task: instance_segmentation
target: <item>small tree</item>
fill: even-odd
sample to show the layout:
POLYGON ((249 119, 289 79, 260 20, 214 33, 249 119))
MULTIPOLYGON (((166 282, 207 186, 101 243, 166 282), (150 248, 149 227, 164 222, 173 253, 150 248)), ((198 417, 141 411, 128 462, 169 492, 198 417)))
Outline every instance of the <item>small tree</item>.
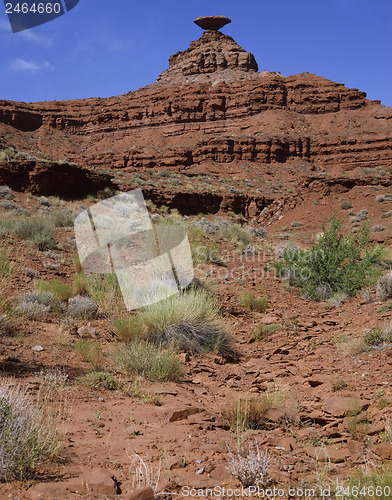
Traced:
POLYGON ((364 286, 373 283, 382 272, 373 265, 379 260, 383 249, 383 246, 373 245, 369 242, 370 229, 368 224, 364 224, 358 233, 351 235, 343 235, 341 231, 341 221, 334 215, 329 220, 329 228, 322 227, 323 232, 317 243, 310 248, 305 250, 288 248, 284 250, 282 260, 275 264, 281 276, 289 280, 290 284, 299 287, 306 297, 322 301, 337 292, 353 296, 364 286))

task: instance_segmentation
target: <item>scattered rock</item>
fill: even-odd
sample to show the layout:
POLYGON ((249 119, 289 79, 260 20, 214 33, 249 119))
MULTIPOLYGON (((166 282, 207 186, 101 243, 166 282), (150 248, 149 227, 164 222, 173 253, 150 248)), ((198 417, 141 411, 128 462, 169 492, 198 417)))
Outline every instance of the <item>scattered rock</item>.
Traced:
POLYGON ((336 417, 341 418, 347 415, 350 411, 357 410, 361 411, 369 406, 369 402, 367 401, 349 397, 332 397, 325 400, 322 404, 322 406, 325 412, 331 414, 336 417))
POLYGON ((202 411, 204 411, 200 409, 195 407, 189 407, 184 409, 175 411, 173 413, 169 419, 169 422, 174 422, 186 419, 188 416, 193 415, 202 411))
POLYGON ((96 334, 96 329, 93 327, 89 325, 87 325, 80 327, 77 331, 78 335, 82 338, 90 338, 95 336, 96 334))
POLYGON ((99 495, 110 495, 117 494, 118 490, 116 482, 113 480, 112 476, 108 471, 101 469, 96 469, 83 475, 82 481, 85 486, 87 492, 93 492, 99 495))
POLYGON ((388 443, 384 442, 382 443, 374 444, 372 447, 372 451, 378 455, 380 457, 386 460, 392 460, 392 443, 388 443))
POLYGON ((44 351, 44 348, 42 347, 43 346, 37 345, 33 347, 32 350, 38 352, 44 351))
POLYGON ((123 500, 154 500, 154 493, 151 487, 146 487, 137 490, 130 494, 123 496, 123 500))

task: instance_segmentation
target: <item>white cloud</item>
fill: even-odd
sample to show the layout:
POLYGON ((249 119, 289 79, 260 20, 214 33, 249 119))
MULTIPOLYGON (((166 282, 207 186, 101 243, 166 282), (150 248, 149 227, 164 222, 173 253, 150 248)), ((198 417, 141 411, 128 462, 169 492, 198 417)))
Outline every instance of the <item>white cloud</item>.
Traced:
POLYGON ((26 71, 35 72, 43 70, 54 70, 54 66, 49 63, 48 61, 44 60, 39 64, 35 63, 36 62, 30 61, 31 62, 18 58, 12 63, 11 68, 16 71, 26 71))

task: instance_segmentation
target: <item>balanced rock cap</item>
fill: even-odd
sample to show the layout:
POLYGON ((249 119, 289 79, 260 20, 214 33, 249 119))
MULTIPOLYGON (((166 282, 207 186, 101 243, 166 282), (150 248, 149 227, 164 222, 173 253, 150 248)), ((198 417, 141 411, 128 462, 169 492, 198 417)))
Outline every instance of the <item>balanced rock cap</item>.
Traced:
POLYGON ((212 30, 216 31, 219 30, 227 24, 231 23, 231 19, 227 17, 223 16, 204 16, 195 18, 194 23, 200 27, 205 30, 212 30))

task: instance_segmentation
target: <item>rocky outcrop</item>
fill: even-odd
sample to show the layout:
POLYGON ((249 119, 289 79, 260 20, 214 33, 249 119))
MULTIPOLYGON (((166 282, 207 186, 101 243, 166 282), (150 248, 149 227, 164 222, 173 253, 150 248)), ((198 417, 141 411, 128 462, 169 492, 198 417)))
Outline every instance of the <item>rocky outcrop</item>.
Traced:
POLYGON ((191 42, 190 46, 187 50, 178 52, 169 58, 169 69, 163 72, 156 80, 165 82, 182 77, 193 75, 208 74, 230 70, 249 72, 254 72, 258 71, 258 66, 253 54, 248 53, 237 44, 232 38, 217 31, 205 31, 198 40, 191 42))

